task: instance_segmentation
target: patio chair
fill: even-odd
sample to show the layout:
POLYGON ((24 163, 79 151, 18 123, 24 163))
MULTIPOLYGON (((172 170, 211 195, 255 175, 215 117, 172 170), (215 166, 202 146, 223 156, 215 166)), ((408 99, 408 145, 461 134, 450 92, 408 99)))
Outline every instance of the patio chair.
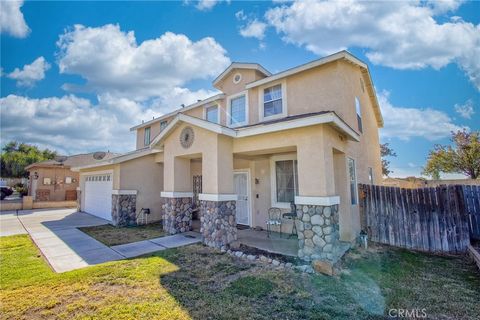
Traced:
POLYGON ((267 237, 269 238, 272 231, 272 226, 279 226, 279 230, 280 236, 281 238, 282 220, 282 213, 280 208, 272 207, 273 208, 269 208, 268 213, 269 218, 266 222, 267 228, 267 237))

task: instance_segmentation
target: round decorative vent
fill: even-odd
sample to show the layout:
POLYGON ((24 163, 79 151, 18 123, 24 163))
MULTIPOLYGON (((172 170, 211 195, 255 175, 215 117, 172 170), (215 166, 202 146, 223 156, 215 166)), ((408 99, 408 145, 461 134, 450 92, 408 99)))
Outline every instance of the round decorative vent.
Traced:
POLYGON ((242 77, 240 73, 238 73, 234 75, 233 79, 233 83, 237 84, 241 81, 242 77))
POLYGON ((187 149, 188 148, 193 144, 194 140, 194 132, 192 128, 190 127, 186 127, 181 131, 180 138, 180 142, 183 148, 187 149))
POLYGON ((102 160, 106 155, 106 153, 104 152, 96 152, 93 154, 93 158, 96 160, 102 160))

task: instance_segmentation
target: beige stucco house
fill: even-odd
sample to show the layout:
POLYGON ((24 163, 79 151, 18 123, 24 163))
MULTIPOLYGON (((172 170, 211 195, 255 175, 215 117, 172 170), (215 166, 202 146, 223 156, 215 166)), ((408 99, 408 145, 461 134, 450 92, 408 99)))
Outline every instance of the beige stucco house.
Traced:
MULTIPOLYGON (((163 219, 164 229, 171 233, 183 232, 191 229, 198 217, 205 244, 216 247, 224 247, 236 239, 237 224, 265 228, 269 208, 278 207, 288 213, 293 202, 297 207, 296 223, 299 241, 298 255, 306 260, 330 258, 339 240, 354 241, 360 232, 360 223, 357 188, 357 183, 371 183, 380 184, 382 180, 378 129, 384 124, 367 65, 346 51, 343 51, 273 75, 260 65, 253 63, 233 63, 213 81, 213 85, 220 93, 211 97, 131 128, 137 135, 137 150, 94 166, 80 167, 80 205, 82 210, 99 215, 115 223, 133 223, 142 208, 150 209, 150 221, 163 219)), ((282 230, 289 233, 293 223, 289 219, 282 230)))

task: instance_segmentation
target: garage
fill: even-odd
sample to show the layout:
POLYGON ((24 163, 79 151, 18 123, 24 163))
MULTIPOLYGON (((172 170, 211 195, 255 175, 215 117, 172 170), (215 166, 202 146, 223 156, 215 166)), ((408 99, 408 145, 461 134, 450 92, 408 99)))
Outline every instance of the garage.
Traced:
POLYGON ((101 218, 111 221, 112 219, 111 213, 113 181, 112 174, 99 174, 95 175, 89 175, 85 177, 85 187, 84 206, 83 211, 101 218))

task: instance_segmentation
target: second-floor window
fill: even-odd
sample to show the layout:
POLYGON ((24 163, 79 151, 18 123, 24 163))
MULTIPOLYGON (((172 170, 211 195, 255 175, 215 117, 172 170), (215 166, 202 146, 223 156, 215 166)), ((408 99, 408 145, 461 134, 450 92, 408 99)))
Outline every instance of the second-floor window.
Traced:
POLYGON ((357 118, 358 128, 360 132, 363 132, 362 120, 361 113, 361 107, 359 99, 356 96, 355 99, 355 105, 357 118))
POLYGON ((246 97, 245 95, 241 95, 241 96, 234 98, 230 100, 230 125, 233 126, 241 125, 246 123, 246 97))
POLYGON ((218 111, 218 107, 216 104, 215 106, 211 106, 207 108, 206 109, 206 120, 210 122, 217 123, 219 123, 218 111))
POLYGON ((282 90, 281 83, 272 87, 264 89, 264 117, 267 117, 279 114, 282 114, 283 110, 282 99, 282 90))
POLYGON ((144 133, 144 145, 147 146, 150 144, 150 133, 151 129, 150 127, 146 127, 144 133))
POLYGON ((160 126, 160 131, 162 131, 168 124, 169 123, 165 120, 163 121, 161 121, 160 126))

